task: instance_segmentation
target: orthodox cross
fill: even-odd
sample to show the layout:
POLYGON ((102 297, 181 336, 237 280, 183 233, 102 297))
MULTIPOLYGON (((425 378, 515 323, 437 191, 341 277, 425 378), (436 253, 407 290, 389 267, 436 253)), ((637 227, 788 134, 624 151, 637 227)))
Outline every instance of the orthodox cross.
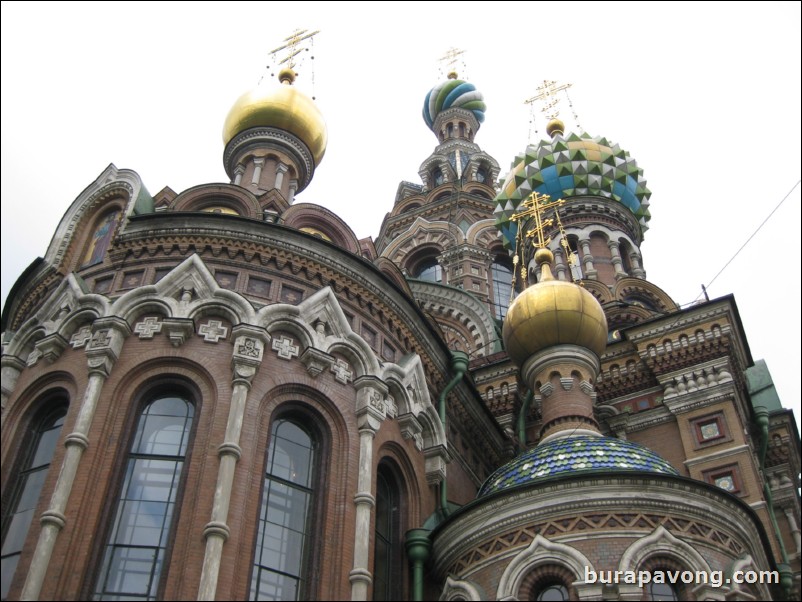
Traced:
POLYGON ((543 214, 550 209, 564 204, 565 200, 559 199, 550 203, 550 196, 545 194, 541 194, 535 191, 531 193, 527 199, 521 203, 524 209, 510 216, 510 220, 518 222, 520 230, 521 223, 530 218, 534 218, 534 227, 526 231, 525 236, 527 239, 536 238, 535 247, 540 248, 546 248, 551 241, 551 237, 545 234, 547 228, 553 225, 554 218, 543 219, 543 214))
POLYGON ((535 89, 539 92, 534 96, 524 101, 525 104, 532 104, 538 101, 544 102, 541 110, 545 115, 547 119, 556 119, 559 115, 559 106, 560 100, 557 95, 558 92, 569 89, 573 84, 568 84, 558 85, 556 81, 550 80, 544 80, 542 84, 535 89))
POLYGON ((459 57, 465 53, 465 51, 454 47, 451 47, 439 60, 445 69, 447 74, 456 73, 456 64, 459 57))
POLYGON ((296 29, 291 35, 284 39, 284 44, 272 50, 269 54, 273 56, 275 60, 277 54, 281 51, 286 51, 286 56, 276 63, 279 65, 286 63, 288 68, 293 69, 295 65, 295 56, 307 48, 300 47, 302 41, 313 38, 320 30, 310 32, 306 29, 296 29))

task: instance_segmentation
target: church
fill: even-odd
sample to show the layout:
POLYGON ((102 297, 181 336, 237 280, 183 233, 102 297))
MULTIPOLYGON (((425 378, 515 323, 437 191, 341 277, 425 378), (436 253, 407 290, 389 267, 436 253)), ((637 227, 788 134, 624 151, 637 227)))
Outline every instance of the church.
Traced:
POLYGON ((275 81, 241 95, 224 120, 223 163, 229 181, 151 194, 135 171, 110 165, 68 206, 47 250, 20 275, 2 311, 2 600, 783 600, 800 598, 800 439, 791 410, 782 407, 766 364, 751 354, 735 299, 731 295, 681 307, 648 276, 640 248, 651 219, 643 168, 614 139, 572 130, 556 117, 548 123, 546 139, 526 147, 507 173, 476 141, 487 108, 477 86, 454 73, 428 91, 422 90, 423 123, 434 135, 435 149, 419 163, 420 182, 400 182, 376 237, 360 238, 332 211, 302 198, 327 150, 326 121, 313 100, 294 86, 296 73, 290 60, 275 81))

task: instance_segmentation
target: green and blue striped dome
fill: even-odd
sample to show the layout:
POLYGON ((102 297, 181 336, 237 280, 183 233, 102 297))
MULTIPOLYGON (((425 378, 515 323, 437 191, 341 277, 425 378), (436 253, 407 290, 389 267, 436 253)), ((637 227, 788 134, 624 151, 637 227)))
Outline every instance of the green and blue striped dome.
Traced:
POLYGON ((500 192, 496 197, 496 224, 503 234, 505 246, 514 247, 518 224, 510 220, 510 216, 516 212, 520 204, 534 191, 548 195, 554 200, 576 196, 599 196, 616 200, 629 209, 638 219, 644 232, 648 227, 647 222, 652 218, 648 210, 650 193, 643 176, 643 171, 629 153, 602 137, 592 137, 586 133, 579 135, 572 133, 565 137, 558 132, 553 139, 528 146, 524 153, 517 156, 500 192))
POLYGON ((482 486, 477 497, 481 497, 504 490, 537 482, 552 477, 579 474, 599 473, 609 471, 628 471, 678 475, 677 471, 666 461, 652 451, 636 443, 607 437, 589 436, 575 436, 552 440, 531 449, 500 468, 489 477, 482 486))
POLYGON ((423 108, 423 117, 428 127, 433 130, 435 119, 440 112, 456 107, 471 111, 480 124, 484 121, 484 115, 486 108, 482 95, 473 84, 457 79, 449 79, 433 87, 426 95, 423 108))

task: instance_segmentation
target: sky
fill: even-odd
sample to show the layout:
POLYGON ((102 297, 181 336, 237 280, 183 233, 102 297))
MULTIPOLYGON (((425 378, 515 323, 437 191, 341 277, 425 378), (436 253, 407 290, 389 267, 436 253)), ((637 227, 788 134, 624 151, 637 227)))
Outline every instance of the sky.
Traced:
POLYGON ((650 228, 641 247, 648 278, 683 305, 700 298, 703 283, 711 298, 734 294, 754 358, 766 358, 784 405, 800 410, 800 185, 800 2, 511 2, 488 3, 328 2, 179 2, 2 2, 2 221, 2 303, 22 270, 44 253, 68 205, 111 163, 137 172, 152 195, 169 185, 176 193, 201 183, 228 181, 222 165, 224 118, 238 96, 271 75, 269 52, 296 28, 321 30, 299 68, 298 87, 315 98, 328 124, 329 145, 310 185, 296 200, 324 205, 349 223, 358 237, 376 236, 401 180, 419 182, 418 168, 438 143, 420 116, 425 93, 445 77, 439 59, 451 46, 465 50, 457 71, 483 93, 488 111, 475 142, 499 161, 504 176, 517 153, 544 135, 545 123, 539 112, 534 121, 525 102, 545 79, 572 84, 569 93, 578 122, 564 100, 560 116, 570 131, 584 130, 619 144, 637 159, 652 191, 650 228))

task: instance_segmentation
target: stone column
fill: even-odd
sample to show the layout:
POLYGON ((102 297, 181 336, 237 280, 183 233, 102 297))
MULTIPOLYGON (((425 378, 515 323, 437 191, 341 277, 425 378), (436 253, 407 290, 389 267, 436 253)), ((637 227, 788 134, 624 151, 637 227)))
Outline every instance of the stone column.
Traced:
POLYGON ((237 164, 234 170, 235 177, 233 183, 235 185, 241 185, 242 178, 244 174, 245 170, 245 166, 242 164, 237 164))
POLYGON ((800 533, 800 528, 796 520, 794 508, 791 503, 783 507, 783 510, 786 516, 789 527, 794 539, 797 555, 802 551, 802 539, 800 533))
POLYGON ((276 169, 275 179, 275 183, 274 187, 280 191, 283 184, 284 176, 288 171, 288 166, 282 163, 278 163, 276 169))
POLYGON ((646 279, 646 271, 642 268, 641 257, 635 252, 630 253, 630 261, 632 268, 632 276, 639 278, 646 279))
POLYGON ((254 171, 252 177, 251 184, 257 185, 258 187, 261 176, 262 170, 265 162, 265 158, 253 158, 254 167, 254 171))
POLYGON ((353 381, 356 392, 356 409, 360 438, 357 491, 354 497, 354 503, 356 508, 354 554, 353 567, 349 576, 352 589, 351 599, 357 601, 367 600, 369 586, 372 582, 372 576, 368 566, 370 549, 371 531, 371 514, 376 502, 373 493, 373 440, 386 414, 385 397, 388 391, 387 386, 379 379, 373 376, 365 375, 353 381))
POLYGON ((3 355, 0 364, 2 375, 2 398, 0 414, 0 426, 4 422, 7 402, 16 385, 20 373, 25 368, 26 364, 22 359, 12 355, 3 355))
POLYGON ((113 316, 96 320, 93 326, 93 336, 87 347, 87 353, 89 378, 73 432, 65 437, 66 449, 55 488, 48 508, 39 519, 42 527, 23 588, 20 600, 38 600, 57 538, 66 523, 65 511, 82 456, 89 444, 89 432, 103 385, 120 353, 124 340, 132 331, 125 320, 113 316))
POLYGON ((597 276, 597 272, 594 267, 594 259, 591 252, 589 239, 581 239, 579 243, 581 247, 583 254, 582 260, 584 264, 585 270, 584 268, 585 275, 588 279, 595 280, 597 276))
POLYGON ((232 393, 224 442, 218 446, 219 467, 210 522, 205 526, 203 534, 206 541, 206 546, 197 600, 211 600, 215 599, 223 548, 230 532, 227 521, 236 464, 241 456, 239 441, 251 382, 262 360, 264 348, 270 337, 264 329, 246 325, 239 325, 234 328, 232 333, 235 338, 234 351, 232 359, 232 393))
POLYGON ((291 179, 289 183, 288 203, 292 204, 294 202, 294 198, 298 188, 298 179, 291 179))
POLYGON ((555 259, 555 266, 556 276, 558 280, 569 281, 571 280, 567 277, 568 268, 566 264, 566 260, 562 249, 557 249, 553 252, 555 259))
POLYGON ((628 275, 623 268, 623 263, 620 254, 619 243, 614 240, 609 240, 607 243, 611 253, 611 258, 615 271, 615 275, 616 281, 627 276, 628 275))

